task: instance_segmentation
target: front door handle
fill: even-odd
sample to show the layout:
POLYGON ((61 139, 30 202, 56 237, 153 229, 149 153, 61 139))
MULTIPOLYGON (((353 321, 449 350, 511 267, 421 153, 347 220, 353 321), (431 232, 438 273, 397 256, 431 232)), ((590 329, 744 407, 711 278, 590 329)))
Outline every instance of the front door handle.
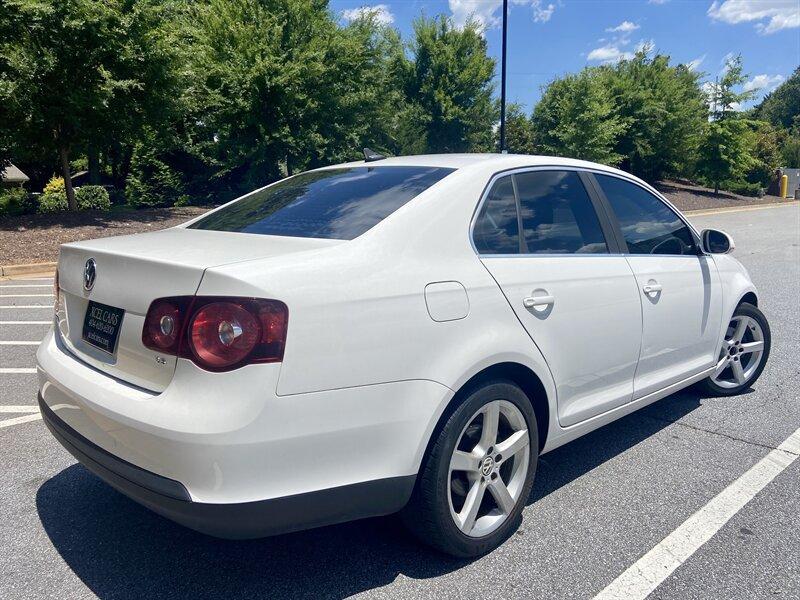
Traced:
POLYGON ((523 304, 525 308, 532 308, 542 306, 546 306, 553 305, 555 301, 554 297, 551 295, 542 295, 538 296, 530 296, 523 299, 523 304))
POLYGON ((645 294, 649 295, 658 293, 662 291, 662 285, 652 280, 646 284, 642 288, 645 294))

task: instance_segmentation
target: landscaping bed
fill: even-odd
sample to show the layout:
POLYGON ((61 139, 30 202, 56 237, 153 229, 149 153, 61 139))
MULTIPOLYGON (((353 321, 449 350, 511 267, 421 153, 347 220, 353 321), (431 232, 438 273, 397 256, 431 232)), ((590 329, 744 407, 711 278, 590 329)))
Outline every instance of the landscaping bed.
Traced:
POLYGON ((210 207, 172 207, 149 209, 117 209, 106 212, 93 210, 44 214, 35 214, 0 218, 0 265, 6 265, 56 261, 60 244, 74 241, 159 230, 180 224, 207 211, 210 207))
MULTIPOLYGON (((211 207, 171 207, 173 208, 135 209, 119 208, 106 212, 94 210, 27 215, 0 218, 0 265, 20 264, 56 261, 60 244, 73 241, 158 230, 179 224, 207 211, 211 207)), ((781 202, 780 198, 773 196, 757 198, 722 192, 716 197, 712 190, 686 183, 669 181, 657 184, 657 188, 676 206, 683 211, 702 210, 781 202)))

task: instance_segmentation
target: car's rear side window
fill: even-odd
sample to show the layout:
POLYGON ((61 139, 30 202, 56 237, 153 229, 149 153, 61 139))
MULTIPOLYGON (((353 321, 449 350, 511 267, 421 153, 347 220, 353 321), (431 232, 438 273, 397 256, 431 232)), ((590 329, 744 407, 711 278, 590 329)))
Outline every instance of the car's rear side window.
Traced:
POLYGON ((476 249, 480 254, 517 254, 520 250, 518 219, 516 204, 511 175, 500 178, 496 181, 489 192, 476 220, 473 232, 473 238, 476 249))
POLYGON ((361 166, 309 172, 286 179, 243 198, 193 223, 188 228, 282 236, 324 238, 351 240, 367 231, 412 199, 455 170, 450 168, 407 166, 361 166))
POLYGON ((573 254, 608 253, 608 248, 600 223, 590 198, 576 171, 534 171, 515 175, 523 230, 523 251, 530 254, 573 254))

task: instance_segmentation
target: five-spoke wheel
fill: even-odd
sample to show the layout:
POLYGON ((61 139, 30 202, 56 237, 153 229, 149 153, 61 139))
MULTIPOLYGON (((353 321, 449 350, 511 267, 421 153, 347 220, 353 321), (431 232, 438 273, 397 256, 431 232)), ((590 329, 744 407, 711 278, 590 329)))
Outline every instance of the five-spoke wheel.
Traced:
POLYGON ((513 403, 503 400, 494 400, 483 406, 476 412, 462 431, 450 461, 448 483, 448 499, 452 517, 461 531, 470 537, 479 537, 490 533, 498 528, 513 511, 523 489, 530 457, 530 443, 527 426, 523 414, 513 403))
POLYGON ((539 441, 536 417, 530 400, 518 386, 509 381, 499 380, 484 383, 476 387, 460 402, 456 402, 426 455, 412 498, 402 513, 403 520, 421 540, 449 554, 467 557, 483 554, 500 545, 517 527, 532 485, 538 457, 539 441))
POLYGON ((759 308, 743 302, 736 310, 729 324, 722 340, 715 371, 703 384, 708 391, 720 395, 734 395, 742 392, 754 383, 763 369, 769 354, 771 337, 768 322, 759 308))

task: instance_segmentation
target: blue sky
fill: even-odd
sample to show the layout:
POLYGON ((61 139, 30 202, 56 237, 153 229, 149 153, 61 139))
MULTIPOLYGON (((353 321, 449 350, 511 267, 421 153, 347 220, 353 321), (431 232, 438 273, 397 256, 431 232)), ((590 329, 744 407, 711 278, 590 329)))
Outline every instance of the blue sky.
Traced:
MULTIPOLYGON (((691 63, 711 81, 723 68, 727 56, 741 53, 746 73, 751 76, 747 87, 760 88, 756 101, 790 75, 800 62, 800 0, 594 0, 509 0, 507 93, 509 102, 518 102, 530 111, 540 96, 542 87, 555 77, 592 65, 615 61, 632 53, 639 44, 651 42, 660 53, 671 55, 673 62, 691 63)), ((490 54, 498 59, 498 91, 501 42, 500 20, 502 0, 385 0, 372 1, 331 0, 330 6, 345 22, 366 7, 377 12, 379 17, 401 31, 405 39, 409 38, 413 19, 423 12, 429 16, 444 14, 451 16, 456 23, 462 23, 470 14, 484 25, 490 54)))

